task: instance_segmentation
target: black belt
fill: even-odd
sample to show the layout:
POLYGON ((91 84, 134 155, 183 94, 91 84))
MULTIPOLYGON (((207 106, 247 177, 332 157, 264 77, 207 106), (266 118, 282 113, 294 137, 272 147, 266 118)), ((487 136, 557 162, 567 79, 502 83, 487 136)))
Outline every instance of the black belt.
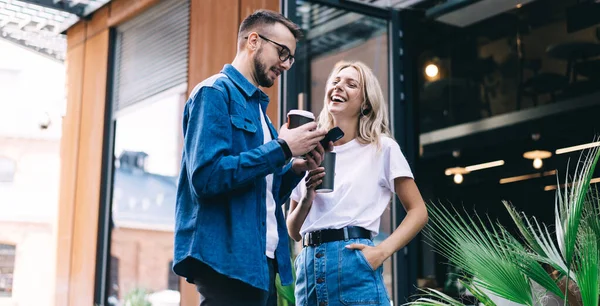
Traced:
POLYGON ((304 235, 303 240, 303 246, 316 246, 328 242, 360 238, 369 239, 371 238, 371 232, 361 227, 356 227, 351 226, 340 229, 328 229, 311 232, 304 235))

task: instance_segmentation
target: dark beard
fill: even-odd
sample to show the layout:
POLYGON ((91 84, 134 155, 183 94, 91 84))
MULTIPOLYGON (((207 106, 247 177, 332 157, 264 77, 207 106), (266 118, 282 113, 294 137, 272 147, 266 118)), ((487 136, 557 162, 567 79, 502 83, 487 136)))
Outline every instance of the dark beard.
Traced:
POLYGON ((268 74, 268 71, 265 64, 260 61, 259 59, 262 52, 259 50, 254 58, 254 67, 257 81, 259 86, 267 88, 271 87, 274 83, 274 81, 269 78, 267 74, 268 74))

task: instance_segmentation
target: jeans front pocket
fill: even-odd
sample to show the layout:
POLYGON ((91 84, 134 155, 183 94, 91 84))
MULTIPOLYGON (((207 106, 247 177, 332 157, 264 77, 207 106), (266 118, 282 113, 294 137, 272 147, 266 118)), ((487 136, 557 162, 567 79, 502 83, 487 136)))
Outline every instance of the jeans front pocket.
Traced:
MULTIPOLYGON (((345 305, 375 305, 379 304, 379 296, 378 281, 376 273, 371 267, 366 260, 360 250, 354 250, 345 248, 345 244, 340 243, 339 257, 338 262, 338 287, 340 302, 345 305)), ((349 244, 354 241, 349 241, 349 244)), ((362 241, 359 243, 365 243, 362 241)))

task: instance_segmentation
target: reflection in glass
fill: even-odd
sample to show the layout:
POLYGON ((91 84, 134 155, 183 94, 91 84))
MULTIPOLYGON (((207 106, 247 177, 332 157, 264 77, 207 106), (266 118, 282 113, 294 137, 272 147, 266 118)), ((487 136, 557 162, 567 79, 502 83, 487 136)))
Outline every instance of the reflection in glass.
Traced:
POLYGON ((0 244, 0 297, 10 297, 12 294, 14 273, 15 259, 15 251, 16 249, 14 245, 0 244))
POLYGON ((115 163, 113 185, 112 214, 113 225, 111 247, 110 300, 126 304, 128 300, 141 296, 159 303, 168 300, 179 303, 179 278, 173 275, 171 268, 173 248, 174 211, 176 188, 176 178, 179 168, 180 151, 179 153, 181 94, 175 94, 154 102, 140 103, 131 110, 119 114, 116 122, 115 145, 115 163))
POLYGON ((420 92, 420 132, 428 132, 504 114, 518 112, 529 108, 551 109, 561 103, 570 107, 585 104, 583 100, 597 100, 600 86, 600 35, 596 25, 570 29, 578 17, 572 8, 576 1, 542 1, 538 0, 519 7, 514 7, 484 20, 473 22, 480 14, 467 14, 468 7, 454 11, 455 20, 429 21, 421 27, 428 30, 419 33, 422 51, 418 59, 420 92), (433 65, 439 69, 438 76, 430 77, 425 70, 433 65))

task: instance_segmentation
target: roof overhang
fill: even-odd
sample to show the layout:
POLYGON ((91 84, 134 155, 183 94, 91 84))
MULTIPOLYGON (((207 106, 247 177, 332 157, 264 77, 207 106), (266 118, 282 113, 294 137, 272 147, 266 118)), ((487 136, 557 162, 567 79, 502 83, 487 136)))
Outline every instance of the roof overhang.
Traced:
POLYGON ((66 37, 63 32, 81 19, 89 16, 96 10, 111 0, 0 0, 0 38, 7 40, 60 61, 64 61, 66 50, 66 37))

